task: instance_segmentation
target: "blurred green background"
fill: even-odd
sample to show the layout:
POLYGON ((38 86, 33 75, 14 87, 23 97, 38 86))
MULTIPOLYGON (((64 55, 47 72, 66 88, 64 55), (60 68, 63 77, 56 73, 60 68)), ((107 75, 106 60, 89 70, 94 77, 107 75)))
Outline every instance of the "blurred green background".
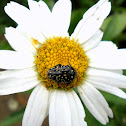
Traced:
MULTIPOLYGON (((117 44, 118 48, 125 48, 126 46, 126 0, 110 0, 112 3, 112 10, 109 16, 104 22, 101 28, 104 32, 103 40, 110 40, 117 44)), ((103 96, 104 95, 113 111, 114 115, 114 118, 109 120, 111 121, 106 125, 109 126, 126 126, 126 100, 122 99, 110 94, 102 92, 103 96)), ((2 98, 6 98, 9 99, 12 95, 10 96, 0 96, 0 126, 19 126, 22 124, 17 122, 21 122, 25 106, 26 103, 25 103, 15 111, 11 111, 7 112, 10 114, 3 116, 2 117, 3 113, 1 113, 2 109, 2 104, 4 104, 2 98)), ((98 1, 99 0, 72 0, 72 11, 71 24, 69 30, 70 35, 79 21, 82 17, 84 12, 90 7, 98 1)), ((4 10, 4 6, 9 2, 11 2, 8 0, 0 0, 0 49, 12 49, 4 37, 4 33, 5 27, 7 27, 11 26, 16 27, 17 24, 13 21, 5 14, 4 10)), ((99 122, 95 120, 93 116, 89 113, 87 109, 85 107, 86 115, 86 120, 88 124, 88 126, 102 126, 99 122)), ((29 91, 24 93, 20 93, 19 96, 14 96, 12 97, 16 97, 17 102, 21 102, 21 98, 26 102, 31 91, 29 91)), ((44 0, 48 5, 51 10, 53 6, 56 1, 57 0, 44 0)), ((19 3, 27 7, 28 7, 27 0, 14 0, 14 1, 19 3)), ((5 108, 4 112, 8 111, 5 108)), ((125 76, 126 75, 126 71, 124 71, 125 76)))

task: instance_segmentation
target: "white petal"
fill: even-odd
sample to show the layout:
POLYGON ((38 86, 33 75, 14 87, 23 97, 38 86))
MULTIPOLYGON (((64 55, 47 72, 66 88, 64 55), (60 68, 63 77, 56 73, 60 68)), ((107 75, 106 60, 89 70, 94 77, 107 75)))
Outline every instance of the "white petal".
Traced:
POLYGON ((34 57, 32 55, 25 53, 18 52, 7 50, 0 50, 0 57, 1 59, 0 64, 0 68, 3 69, 21 69, 30 67, 34 66, 33 59, 34 61, 34 57))
POLYGON ((104 18, 105 19, 108 15, 110 12, 111 6, 107 6, 106 4, 110 3, 107 1, 109 0, 99 0, 98 2, 87 10, 83 16, 83 17, 85 20, 91 16, 93 15, 96 16, 103 16, 100 18, 104 18), (106 8, 106 10, 103 9, 103 6, 105 9, 106 6, 109 8, 106 8))
POLYGON ((39 2, 31 0, 28 0, 29 7, 32 15, 34 17, 33 21, 34 19, 34 23, 35 21, 37 26, 38 26, 40 32, 46 37, 50 37, 50 32, 52 23, 51 25, 52 20, 50 23, 51 17, 51 12, 48 7, 44 1, 39 1, 39 2))
POLYGON ((87 81, 93 85, 95 87, 100 90, 110 93, 122 98, 126 99, 126 93, 119 89, 119 88, 109 85, 105 84, 100 82, 94 81, 88 79, 85 81, 87 81))
POLYGON ((78 87, 78 90, 81 98, 83 102, 93 116, 101 123, 105 125, 107 122, 103 116, 102 115, 100 111, 98 110, 101 110, 97 108, 101 106, 98 106, 98 104, 96 105, 97 104, 93 102, 97 102, 93 100, 96 100, 94 99, 91 100, 90 96, 91 97, 88 93, 86 93, 88 89, 87 88, 83 89, 82 87, 78 87))
POLYGON ((69 92, 66 93, 68 98, 71 114, 71 118, 72 126, 80 126, 80 125, 79 122, 80 124, 78 114, 76 106, 75 100, 73 99, 72 92, 67 93, 69 92))
POLYGON ((101 41, 103 34, 104 33, 100 30, 98 30, 91 38, 84 43, 82 43, 82 47, 84 48, 84 52, 85 51, 91 50, 91 49, 96 47, 101 41))
POLYGON ((22 24, 23 21, 24 23, 25 19, 28 19, 30 12, 27 8, 15 2, 12 2, 12 1, 6 5, 4 9, 5 9, 5 11, 13 20, 19 24, 22 24))
POLYGON ((88 77, 89 80, 102 83, 103 84, 114 86, 120 88, 126 88, 126 76, 116 73, 108 71, 100 70, 92 68, 89 68, 86 73, 88 77))
POLYGON ((38 77, 33 77, 29 78, 25 78, 19 79, 15 78, 7 79, 1 79, 0 82, 0 95, 6 95, 16 93, 23 92, 31 89, 36 86, 36 85, 40 83, 40 80, 39 82, 38 77))
POLYGON ((50 95, 52 95, 49 109, 49 125, 52 126, 72 126, 71 121, 71 116, 69 104, 67 96, 65 91, 61 90, 56 90, 50 95))
POLYGON ((28 0, 28 5, 30 10, 32 10, 36 11, 36 10, 39 6, 38 2, 33 0, 28 0))
POLYGON ((45 19, 43 19, 43 18, 49 18, 51 16, 51 12, 46 4, 44 1, 39 1, 38 3, 37 1, 33 1, 33 0, 28 0, 29 7, 32 12, 32 14, 34 14, 34 16, 36 16, 35 14, 38 14, 39 16, 36 17, 40 18, 41 21, 42 21, 42 19, 45 20, 45 19), (42 18, 42 17, 44 17, 42 18), (40 17, 39 17, 40 16, 40 17))
MULTIPOLYGON (((102 106, 106 113, 109 117, 113 118, 113 114, 112 111, 109 106, 102 94, 94 87, 90 84, 86 82, 86 87, 87 87, 89 92, 93 94, 94 99, 98 102, 99 106, 102 106)), ((92 98, 92 100, 93 100, 93 99, 92 98)))
POLYGON ((109 122, 108 117, 106 112, 102 106, 96 98, 95 96, 94 98, 94 92, 91 91, 87 85, 81 86, 83 89, 84 90, 85 90, 85 94, 94 106, 97 111, 99 112, 99 114, 105 121, 107 124, 109 122), (86 88, 86 90, 84 89, 86 88))
POLYGON ((81 102, 79 98, 74 91, 69 91, 71 92, 67 91, 66 93, 68 98, 71 112, 72 126, 87 126, 87 123, 84 121, 85 115, 84 109, 81 102))
POLYGON ((123 70, 121 69, 116 70, 112 69, 113 70, 109 69, 102 69, 100 70, 108 71, 116 73, 123 75, 123 70))
POLYGON ((94 58, 96 57, 97 58, 98 53, 99 55, 103 54, 101 55, 105 54, 103 55, 107 54, 106 55, 113 53, 112 54, 116 52, 117 52, 118 47, 117 49, 117 47, 113 42, 109 41, 101 41, 97 46, 97 47, 85 53, 89 56, 89 58, 92 60, 94 59, 91 59, 94 55, 95 57, 94 58))
POLYGON ((58 35, 61 36, 67 35, 67 32, 70 24, 71 12, 71 5, 72 7, 71 2, 70 0, 58 0, 54 6, 52 10, 52 19, 53 25, 52 23, 53 28, 52 26, 52 31, 53 35, 58 36, 58 35))
POLYGON ((36 51, 29 39, 25 37, 19 30, 12 27, 8 27, 10 28, 6 28, 5 31, 5 36, 11 46, 15 51, 28 52, 35 52, 36 51))
MULTIPOLYGON (((121 69, 107 69, 97 68, 93 68, 93 69, 106 71, 109 72, 117 73, 123 75, 123 70, 121 69)), ((92 67, 88 66, 88 69, 92 69, 92 67)))
POLYGON ((28 101, 28 102, 24 115, 23 119, 22 126, 38 126, 42 125, 43 122, 46 116, 46 114, 48 107, 49 91, 43 86, 41 84, 37 86, 33 91, 28 101))
POLYGON ((17 79, 17 78, 20 79, 24 79, 22 78, 26 79, 25 78, 38 76, 38 74, 35 70, 34 67, 30 67, 32 68, 28 68, 19 70, 11 70, 1 71, 0 74, 0 80, 3 79, 8 79, 6 80, 14 78, 17 79))
POLYGON ((79 39, 79 40, 81 43, 86 41, 95 34, 95 33, 101 26, 104 20, 110 12, 111 8, 111 4, 112 3, 108 2, 108 0, 101 0, 97 3, 87 11, 84 15, 82 20, 80 21, 75 29, 74 33, 72 35, 73 38, 79 39))
POLYGON ((46 39, 45 38, 41 32, 40 34, 39 27, 37 27, 36 22, 33 20, 35 20, 33 16, 32 15, 31 11, 25 7, 15 2, 11 2, 7 4, 8 5, 4 7, 6 8, 4 8, 6 13, 19 25, 20 25, 20 28, 35 39, 36 39, 40 42, 42 42, 46 39))
POLYGON ((117 47, 111 42, 101 42, 97 47, 87 52, 86 53, 86 54, 90 60, 89 65, 89 66, 97 68, 106 69, 126 69, 126 50, 124 49, 117 49, 117 47))

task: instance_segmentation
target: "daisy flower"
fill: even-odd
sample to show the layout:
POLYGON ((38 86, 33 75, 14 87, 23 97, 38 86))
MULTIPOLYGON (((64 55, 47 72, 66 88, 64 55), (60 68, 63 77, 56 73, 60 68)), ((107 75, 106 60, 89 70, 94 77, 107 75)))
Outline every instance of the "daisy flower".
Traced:
POLYGON ((126 98, 126 94, 118 88, 126 88, 126 77, 122 74, 122 70, 126 68, 126 49, 118 49, 116 45, 110 41, 101 41, 104 32, 100 30, 101 25, 110 12, 111 8, 111 3, 107 0, 101 0, 89 9, 86 12, 76 27, 72 35, 69 37, 68 29, 70 24, 71 10, 71 0, 57 0, 51 12, 43 0, 38 2, 32 0, 28 0, 29 9, 17 3, 12 1, 5 6, 5 12, 19 25, 15 28, 11 27, 5 29, 5 36, 14 51, 8 50, 0 50, 0 68, 7 70, 0 72, 0 95, 6 95, 26 91, 34 88, 34 89, 30 96, 24 115, 22 123, 23 126, 41 126, 45 118, 49 115, 49 126, 86 126, 84 108, 81 102, 83 102, 90 112, 98 121, 104 125, 106 125, 109 121, 108 117, 112 118, 113 114, 108 104, 102 95, 97 89, 113 94, 122 98, 126 98), (76 93, 75 88, 79 92, 80 99, 76 93))

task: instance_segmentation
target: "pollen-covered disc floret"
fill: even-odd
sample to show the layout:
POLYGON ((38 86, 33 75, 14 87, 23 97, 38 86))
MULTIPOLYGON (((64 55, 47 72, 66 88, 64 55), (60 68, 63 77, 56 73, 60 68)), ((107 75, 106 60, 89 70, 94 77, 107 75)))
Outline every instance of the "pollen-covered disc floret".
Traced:
POLYGON ((48 39, 37 49, 37 53, 35 62, 39 75, 39 79, 41 79, 42 83, 45 87, 49 89, 52 88, 61 88, 66 90, 80 85, 84 79, 86 75, 85 76, 86 69, 88 66, 88 59, 85 53, 80 44, 78 44, 78 42, 73 39, 71 41, 69 37, 54 37, 48 39), (57 76, 53 70, 53 75, 55 75, 56 76, 54 80, 49 73, 53 69, 57 68, 56 72, 61 72, 64 74, 60 74, 57 76), (62 81, 57 79, 55 79, 59 77, 61 80, 62 78, 62 81), (68 71, 67 74, 63 73, 67 71, 68 71), (62 70, 64 67, 64 72, 62 72, 62 70), (69 76, 71 77, 68 77, 68 73, 69 71, 69 76))

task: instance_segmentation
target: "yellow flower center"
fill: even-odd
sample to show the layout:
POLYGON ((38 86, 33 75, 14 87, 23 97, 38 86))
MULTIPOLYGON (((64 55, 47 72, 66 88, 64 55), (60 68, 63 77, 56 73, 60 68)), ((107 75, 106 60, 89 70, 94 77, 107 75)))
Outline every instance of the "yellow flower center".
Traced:
MULTIPOLYGON (((66 90, 80 85, 84 79, 86 75, 85 76, 86 69, 88 66, 88 59, 85 53, 80 44, 76 41, 74 39, 70 40, 71 39, 67 37, 61 38, 63 37, 54 37, 48 39, 37 49, 37 53, 35 62, 37 71, 38 71, 39 79, 41 79, 42 83, 47 89, 54 88, 61 88, 66 90)), ((38 40, 34 40, 36 44, 36 42, 38 40)))

